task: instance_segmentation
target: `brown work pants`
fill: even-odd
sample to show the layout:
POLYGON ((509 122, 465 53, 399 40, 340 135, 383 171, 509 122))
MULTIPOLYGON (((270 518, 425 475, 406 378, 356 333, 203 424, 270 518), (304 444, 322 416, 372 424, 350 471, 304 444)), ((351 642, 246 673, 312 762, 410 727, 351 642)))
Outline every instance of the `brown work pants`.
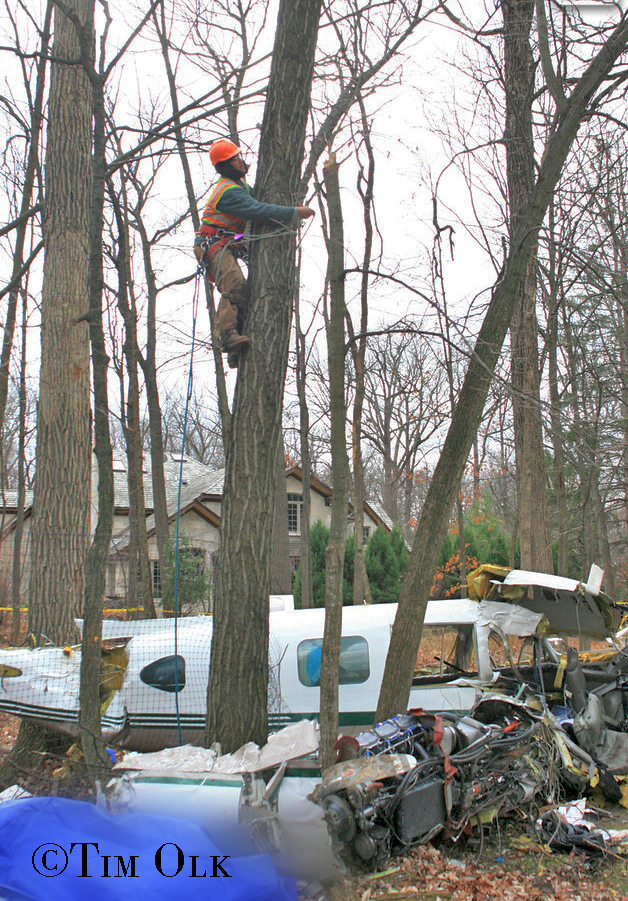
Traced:
MULTIPOLYGON (((209 258, 209 272, 221 295, 215 317, 215 332, 217 337, 222 340, 233 331, 239 333, 238 320, 238 312, 242 321, 247 305, 247 289, 245 277, 236 259, 227 247, 216 248, 209 258)), ((194 249, 198 259, 202 250, 199 245, 195 245, 194 249)))

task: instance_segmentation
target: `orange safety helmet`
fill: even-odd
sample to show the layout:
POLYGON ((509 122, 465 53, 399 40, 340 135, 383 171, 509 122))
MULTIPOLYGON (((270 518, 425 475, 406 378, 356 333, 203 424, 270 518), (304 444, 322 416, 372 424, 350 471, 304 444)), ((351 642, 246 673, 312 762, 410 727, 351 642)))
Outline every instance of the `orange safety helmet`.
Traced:
POLYGON ((219 162, 227 161, 240 153, 240 148, 230 140, 226 138, 222 138, 213 142, 210 147, 210 159, 213 165, 219 162))

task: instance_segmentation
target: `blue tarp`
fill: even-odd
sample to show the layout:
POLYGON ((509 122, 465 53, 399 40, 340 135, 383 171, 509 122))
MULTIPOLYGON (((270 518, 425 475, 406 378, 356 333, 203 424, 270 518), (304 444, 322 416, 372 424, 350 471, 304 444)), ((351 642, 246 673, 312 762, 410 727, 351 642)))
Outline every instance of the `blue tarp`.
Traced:
POLYGON ((0 898, 4 901, 119 901, 183 901, 210 898, 214 901, 296 901, 295 880, 280 878, 269 855, 224 858, 219 849, 199 826, 181 819, 137 813, 117 815, 110 814, 86 802, 55 798, 31 798, 0 804, 0 898))

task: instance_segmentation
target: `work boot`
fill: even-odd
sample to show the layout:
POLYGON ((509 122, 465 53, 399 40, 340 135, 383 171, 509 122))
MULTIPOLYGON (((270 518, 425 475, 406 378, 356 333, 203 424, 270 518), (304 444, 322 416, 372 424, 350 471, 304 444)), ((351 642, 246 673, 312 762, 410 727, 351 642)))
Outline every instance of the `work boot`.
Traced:
POLYGON ((240 355, 238 351, 230 351, 227 356, 227 361, 229 369, 237 369, 239 364, 239 357, 240 355))
POLYGON ((228 354, 234 352, 238 353, 249 346, 251 342, 247 336, 238 334, 235 330, 231 330, 222 337, 222 351, 228 354))

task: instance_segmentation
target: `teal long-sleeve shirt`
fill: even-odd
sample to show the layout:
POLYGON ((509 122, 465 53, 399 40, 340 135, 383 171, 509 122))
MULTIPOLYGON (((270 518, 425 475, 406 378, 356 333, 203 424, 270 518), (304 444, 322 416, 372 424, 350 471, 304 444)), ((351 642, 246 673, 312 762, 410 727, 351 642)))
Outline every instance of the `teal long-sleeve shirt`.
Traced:
POLYGON ((219 211, 249 221, 260 223, 274 221, 286 226, 295 225, 299 219, 296 207, 292 207, 258 201, 243 185, 226 190, 218 202, 217 207, 219 211))

